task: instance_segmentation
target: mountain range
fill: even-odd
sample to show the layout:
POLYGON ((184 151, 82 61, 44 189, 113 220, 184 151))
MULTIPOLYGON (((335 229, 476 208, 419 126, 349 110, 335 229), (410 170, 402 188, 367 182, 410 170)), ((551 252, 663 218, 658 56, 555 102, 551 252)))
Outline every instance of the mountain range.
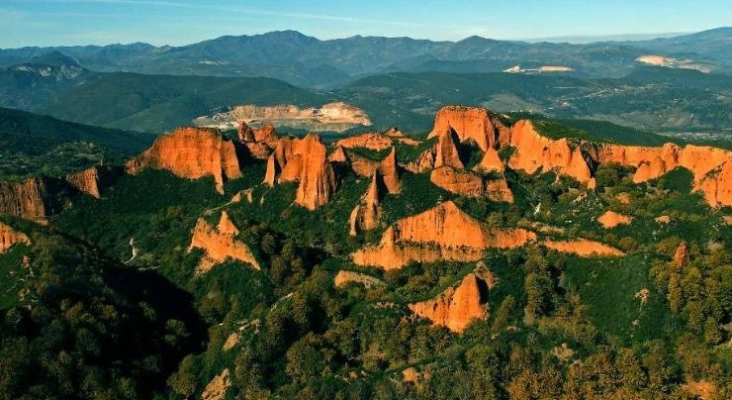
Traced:
POLYGON ((130 72, 156 74, 230 76, 261 76, 280 79, 299 86, 333 88, 365 75, 389 72, 415 72, 439 70, 445 72, 500 72, 517 64, 532 68, 544 65, 560 65, 570 67, 573 75, 586 78, 619 77, 628 73, 636 66, 638 57, 651 54, 674 58, 688 58, 710 70, 729 73, 732 69, 732 28, 721 28, 700 33, 645 41, 607 42, 584 44, 502 41, 473 36, 457 42, 420 40, 405 37, 397 38, 356 36, 344 39, 322 40, 293 31, 282 31, 250 36, 227 36, 179 47, 164 46, 158 47, 142 43, 123 45, 4 49, 0 51, 0 68, 31 62, 50 53, 58 52, 70 57, 87 69, 103 72, 130 72))

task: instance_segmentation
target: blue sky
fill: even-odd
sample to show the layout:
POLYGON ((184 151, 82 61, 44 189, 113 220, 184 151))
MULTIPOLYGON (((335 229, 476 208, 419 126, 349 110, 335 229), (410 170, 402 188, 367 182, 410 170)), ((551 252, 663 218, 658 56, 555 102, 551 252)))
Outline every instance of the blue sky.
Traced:
POLYGON ((323 39, 349 37, 357 34, 375 36, 405 36, 438 40, 457 40, 473 35, 499 39, 528 39, 579 36, 603 36, 629 34, 692 32, 724 26, 732 26, 732 7, 729 0, 501 0, 497 1, 453 0, 430 1, 376 0, 359 2, 344 0, 299 1, 171 0, 0 0, 0 48, 30 46, 99 44, 145 42, 157 45, 182 45, 226 35, 248 35, 290 29, 323 39))

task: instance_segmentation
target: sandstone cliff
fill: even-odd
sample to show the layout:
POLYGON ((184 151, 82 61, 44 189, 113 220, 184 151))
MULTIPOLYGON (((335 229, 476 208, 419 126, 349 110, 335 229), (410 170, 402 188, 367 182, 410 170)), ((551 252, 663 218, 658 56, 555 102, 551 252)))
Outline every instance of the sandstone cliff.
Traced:
POLYGON ((326 156, 326 148, 318 135, 309 135, 302 139, 281 139, 268 161, 267 169, 264 182, 271 186, 278 183, 295 181, 299 182, 296 194, 296 203, 310 210, 314 209, 327 203, 336 188, 336 179, 334 170, 326 156))
POLYGON ((484 152, 490 148, 495 147, 495 144, 501 132, 507 129, 500 120, 484 108, 456 106, 446 106, 439 110, 436 116, 434 126, 428 138, 445 136, 451 132, 455 132, 461 143, 469 141, 473 142, 484 152))
POLYGON ((388 136, 384 134, 373 132, 366 133, 341 139, 336 142, 336 146, 341 146, 345 148, 350 148, 359 147, 368 149, 378 151, 390 148, 392 145, 392 139, 388 136))
POLYGON ((28 245, 31 243, 30 240, 26 234, 22 232, 16 230, 12 227, 0 221, 0 254, 4 253, 15 245, 18 244, 24 244, 28 245))
POLYGON ((7 214, 30 220, 37 222, 45 222, 48 215, 44 199, 47 195, 47 187, 45 182, 39 178, 33 178, 22 181, 16 182, 0 182, 0 213, 7 214))
POLYGON ((553 140, 540 135, 536 130, 532 122, 527 120, 520 120, 511 129, 508 144, 514 147, 515 151, 509 159, 508 166, 515 170, 522 170, 528 173, 532 174, 541 169, 545 172, 554 171, 558 173, 570 176, 580 182, 587 183, 592 179, 590 168, 582 153, 580 146, 576 144, 571 145, 568 139, 553 140))
POLYGON ((469 171, 459 170, 448 166, 444 166, 435 169, 431 172, 430 177, 431 182, 437 186, 447 191, 469 197, 480 197, 484 195, 485 191, 485 186, 482 178, 478 175, 469 171))
POLYGON ((485 173, 492 172, 502 173, 505 171, 505 167, 499 156, 497 151, 493 148, 489 147, 486 151, 480 163, 474 167, 474 171, 485 172, 485 173))
POLYGON ((512 203, 514 200, 513 195, 506 181, 502 176, 494 179, 487 180, 476 173, 445 166, 433 170, 430 175, 430 179, 433 184, 447 191, 465 196, 476 198, 485 196, 494 201, 512 203))
POLYGON ((156 140, 152 147, 144 152, 139 156, 128 162, 127 169, 130 174, 135 174, 147 168, 167 170, 180 177, 191 179, 197 179, 208 176, 213 176, 216 184, 216 190, 223 194, 225 181, 240 178, 241 174, 240 165, 235 146, 233 142, 224 140, 219 132, 210 129, 194 128, 180 128, 170 133, 162 136, 156 140))
POLYGON ((99 185, 100 178, 99 175, 98 167, 93 167, 88 169, 75 173, 66 176, 65 179, 69 184, 78 190, 91 196, 99 199, 101 196, 99 185))
POLYGON ((194 230, 189 251, 195 248, 199 248, 204 250, 205 254, 198 267, 197 273, 205 273, 215 266, 222 263, 228 259, 233 259, 249 264, 255 269, 259 270, 260 266, 248 246, 235 238, 239 231, 230 219, 225 211, 222 213, 218 226, 215 228, 208 224, 203 218, 199 219, 194 230))
POLYGON ((462 333, 473 320, 487 318, 487 313, 485 303, 488 286, 476 273, 471 273, 464 278, 457 287, 450 287, 434 299, 408 305, 410 309, 416 315, 432 320, 433 325, 444 326, 454 332, 462 333))
POLYGON ((381 218, 380 198, 378 180, 375 172, 367 191, 361 199, 360 203, 352 211, 349 218, 349 234, 352 236, 357 236, 359 232, 375 229, 378 225, 381 218))
POLYGON ((479 260, 486 248, 514 248, 536 239, 536 235, 532 232, 521 229, 497 230, 477 221, 459 209, 452 201, 441 204, 420 214, 400 220, 385 231, 379 244, 365 247, 352 255, 354 262, 359 265, 380 267, 386 269, 400 268, 411 261, 422 262, 431 262, 441 260, 450 260, 468 262, 479 260))

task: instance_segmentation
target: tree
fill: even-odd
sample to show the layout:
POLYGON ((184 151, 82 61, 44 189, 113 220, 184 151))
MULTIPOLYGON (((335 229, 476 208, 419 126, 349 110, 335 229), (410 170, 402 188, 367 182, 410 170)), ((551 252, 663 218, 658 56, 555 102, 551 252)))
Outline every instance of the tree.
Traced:
POLYGON ((508 324, 509 318, 515 306, 515 300, 512 295, 508 295, 502 302, 497 310, 491 327, 491 331, 493 334, 497 334, 504 329, 505 329, 508 324))
POLYGON ((187 399, 191 397, 195 393, 196 387, 196 376, 193 355, 188 355, 180 363, 178 371, 172 374, 167 381, 168 385, 173 391, 187 399))

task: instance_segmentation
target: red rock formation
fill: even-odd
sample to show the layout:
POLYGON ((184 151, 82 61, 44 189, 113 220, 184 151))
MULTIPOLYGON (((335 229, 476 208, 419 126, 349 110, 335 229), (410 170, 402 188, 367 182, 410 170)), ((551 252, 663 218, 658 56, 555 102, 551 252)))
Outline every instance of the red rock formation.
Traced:
POLYGON ((346 163, 348 162, 348 158, 345 152, 344 148, 339 146, 335 150, 329 157, 328 155, 328 161, 334 163, 346 163))
POLYGON ((199 219, 194 230, 189 251, 195 248, 199 248, 204 250, 205 254, 198 267, 197 273, 203 273, 207 272, 216 265, 220 264, 228 259, 232 259, 247 263, 257 270, 261 268, 248 246, 234 237, 240 232, 230 219, 226 212, 222 212, 221 218, 217 228, 215 229, 202 218, 199 219))
POLYGON ((244 121, 240 121, 237 127, 238 138, 240 142, 251 142, 255 141, 254 132, 250 126, 244 121))
POLYGON ((483 196, 485 192, 485 186, 482 178, 476 174, 468 171, 460 170, 448 166, 444 166, 433 170, 430 175, 430 179, 432 183, 441 188, 450 192, 459 194, 464 196, 477 198, 483 196))
POLYGON ((414 160, 403 166, 406 170, 417 174, 434 169, 437 153, 437 145, 436 145, 427 149, 423 152, 414 160))
POLYGON ((400 268, 411 261, 422 262, 431 262, 441 260, 448 260, 468 262, 478 261, 486 248, 514 248, 536 239, 536 235, 532 232, 520 229, 497 230, 477 221, 459 209, 452 201, 441 204, 432 209, 417 215, 399 220, 385 231, 379 244, 365 247, 352 255, 354 262, 359 265, 380 267, 386 269, 400 268))
POLYGON ((242 177, 234 143, 223 139, 220 133, 214 130, 198 128, 180 128, 170 133, 158 138, 151 148, 147 150, 127 164, 127 169, 130 174, 135 174, 147 168, 167 170, 180 177, 191 179, 197 179, 208 176, 214 176, 217 191, 223 193, 224 181, 242 177))
POLYGON ((38 178, 32 178, 23 181, 15 182, 0 182, 0 213, 7 214, 38 222, 45 223, 47 215, 47 212, 44 200, 47 191, 45 182, 38 178))
POLYGON ((223 370, 220 374, 214 377, 207 385, 202 394, 201 400, 225 400, 227 392, 230 387, 232 383, 231 381, 229 369, 228 368, 223 370))
POLYGON ((96 198, 100 198, 101 196, 99 185, 100 181, 99 167, 92 167, 85 170, 72 174, 66 176, 65 179, 71 186, 84 193, 96 198))
POLYGON ((439 136, 439 140, 437 144, 434 166, 436 168, 444 166, 448 166, 460 169, 465 169, 464 165, 460 159, 459 154, 455 140, 456 136, 450 131, 447 132, 439 136))
POLYGON ((432 171, 430 175, 431 182, 437 186, 451 192, 474 198, 486 196, 493 201, 512 203, 514 200, 513 195, 504 177, 492 179, 487 181, 482 177, 473 172, 460 170, 450 167, 441 167, 432 171))
POLYGON ((500 202, 514 203, 514 197, 512 192, 508 186, 507 180, 503 177, 493 179, 486 182, 486 194, 489 199, 493 201, 500 202))
POLYGON ((499 156, 497 151, 493 148, 489 147, 485 152, 480 164, 476 165, 474 168, 475 171, 488 173, 489 172, 493 172, 502 173, 505 171, 505 167, 499 156))
POLYGON ((353 171, 358 175, 364 177, 371 177, 379 167, 380 162, 360 155, 354 152, 350 151, 345 152, 348 161, 353 171))
POLYGON ((299 185, 296 194, 296 203, 311 210, 327 203, 336 188, 335 173, 326 156, 326 149, 319 136, 309 135, 302 139, 284 139, 280 140, 275 150, 268 160, 268 164, 264 182, 271 186, 277 183, 299 181, 299 185))
POLYGON ((359 232, 375 229, 378 225, 381 218, 380 198, 379 193, 377 176, 374 172, 371 183, 367 191, 362 198, 359 204, 352 211, 349 218, 349 224, 350 228, 349 232, 351 236, 357 236, 359 232))
POLYGON ((30 240, 26 234, 22 232, 17 231, 10 226, 0 221, 0 254, 4 253, 15 245, 18 244, 23 244, 30 245, 30 240))
POLYGON ((391 152, 380 163, 377 169, 378 174, 383 184, 387 189, 390 194, 395 194, 401 192, 401 181, 398 163, 397 164, 396 149, 392 147, 391 152))
POLYGON ((688 244, 683 240, 675 252, 673 260, 675 265, 679 267, 687 267, 690 263, 690 258, 688 250, 688 244))
POLYGON ((482 151, 486 151, 489 147, 494 147, 500 131, 504 130, 505 126, 494 116, 490 112, 484 108, 456 106, 446 106, 439 110, 436 116, 434 126, 427 138, 437 137, 441 137, 453 131, 458 135, 460 143, 470 141, 477 145, 482 151))
POLYGON ((477 319, 486 319, 488 314, 484 304, 486 300, 483 294, 487 289, 487 284, 474 273, 471 273, 464 278, 458 286, 449 288, 433 299, 408 305, 410 309, 416 315, 432 320, 433 325, 444 326, 454 332, 462 333, 471 322, 477 319))
POLYGON ((565 241, 550 241, 550 240, 542 242, 542 245, 550 249, 561 252, 575 254, 584 257, 620 257, 625 256, 623 252, 610 246, 597 242, 584 239, 579 240, 565 241))
POLYGON ((514 125, 510 132, 510 139, 508 143, 516 149, 510 159, 508 165, 511 169, 520 170, 532 174, 541 168, 544 172, 554 171, 572 177, 581 183, 588 183, 592 177, 589 166, 583 156, 579 146, 572 147, 567 139, 553 140, 542 136, 536 131, 532 122, 527 120, 521 120, 514 125))
POLYGON ((388 129, 385 133, 385 135, 399 142, 400 143, 405 144, 411 146, 417 146, 420 142, 416 140, 406 136, 396 127, 393 127, 388 129))
POLYGON ((260 143, 266 144, 269 148, 274 149, 280 139, 273 124, 267 123, 260 128, 253 131, 254 137, 254 141, 260 143))
POLYGON ((608 211, 601 216, 596 220, 606 229, 610 229, 615 227, 619 225, 626 225, 631 223, 633 219, 632 217, 624 215, 612 211, 608 211))
POLYGON ((355 136, 347 137, 336 142, 336 146, 341 146, 345 148, 350 148, 359 147, 377 151, 386 149, 392 146, 392 139, 388 136, 384 134, 373 132, 366 133, 355 136))

